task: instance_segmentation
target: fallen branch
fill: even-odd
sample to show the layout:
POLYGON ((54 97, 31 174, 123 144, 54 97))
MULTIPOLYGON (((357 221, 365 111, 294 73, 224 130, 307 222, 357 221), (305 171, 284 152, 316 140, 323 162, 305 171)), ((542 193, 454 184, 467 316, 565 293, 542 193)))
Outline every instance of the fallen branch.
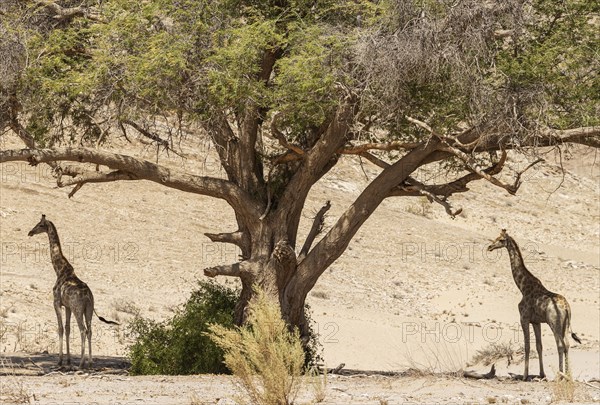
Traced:
POLYGON ((484 374, 475 372, 473 371, 464 371, 463 373, 463 377, 474 379, 492 379, 496 377, 496 373, 495 364, 493 364, 489 372, 484 374))

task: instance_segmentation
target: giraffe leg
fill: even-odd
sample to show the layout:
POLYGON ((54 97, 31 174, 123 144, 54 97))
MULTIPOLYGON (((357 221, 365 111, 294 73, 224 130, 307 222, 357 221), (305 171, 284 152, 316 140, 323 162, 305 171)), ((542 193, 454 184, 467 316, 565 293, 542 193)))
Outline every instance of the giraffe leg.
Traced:
POLYGON ((85 361, 85 346, 86 328, 83 319, 83 314, 81 311, 77 311, 76 310, 75 315, 80 332, 81 338, 81 358, 79 366, 80 370, 84 367, 85 361))
POLYGON ((60 302, 59 302, 55 300, 54 304, 54 308, 56 313, 58 325, 59 345, 59 358, 58 365, 62 367, 63 359, 63 334, 64 332, 62 320, 62 316, 60 302))
POLYGON ((92 327, 93 311, 93 307, 88 307, 87 309, 86 307, 85 317, 87 334, 88 344, 88 350, 89 354, 88 361, 88 368, 91 368, 93 366, 92 349, 91 338, 92 340, 92 327))
POLYGON ((70 366, 71 365, 70 346, 70 328, 71 314, 71 310, 69 307, 65 307, 65 331, 66 347, 67 361, 67 365, 70 366))
POLYGON ((567 356, 566 353, 568 350, 568 346, 565 345, 564 326, 557 322, 555 323, 549 323, 554 335, 557 347, 558 354, 559 360, 559 371, 564 373, 564 361, 563 359, 567 356))
POLYGON ((570 371, 569 361, 568 354, 570 346, 568 337, 567 336, 567 332, 569 329, 568 320, 564 323, 564 327, 562 329, 562 335, 561 337, 564 355, 565 367, 565 371, 564 369, 565 374, 569 375, 570 371))
POLYGON ((529 330, 530 325, 528 320, 521 320, 521 325, 523 330, 524 336, 524 346, 525 354, 524 369, 523 380, 526 381, 528 380, 529 366, 530 344, 530 328, 529 330))
POLYGON ((540 378, 545 378, 545 374, 543 364, 543 358, 542 353, 543 349, 542 347, 541 324, 539 323, 534 323, 532 324, 535 336, 536 342, 536 348, 539 360, 539 372, 540 378))

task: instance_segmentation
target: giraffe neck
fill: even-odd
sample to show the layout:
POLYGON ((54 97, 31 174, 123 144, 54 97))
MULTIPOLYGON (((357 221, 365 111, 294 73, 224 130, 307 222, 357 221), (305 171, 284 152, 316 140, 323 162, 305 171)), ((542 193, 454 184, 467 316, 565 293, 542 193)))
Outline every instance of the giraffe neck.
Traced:
POLYGON ((521 252, 516 242, 512 238, 508 237, 507 242, 508 240, 507 249, 509 254, 512 272, 515 283, 521 292, 524 293, 526 286, 541 285, 541 283, 525 266, 521 252))
POLYGON ((52 263, 55 271, 58 277, 65 274, 65 273, 72 272, 72 267, 64 256, 62 252, 61 246, 57 231, 53 223, 49 221, 48 232, 49 241, 50 249, 50 254, 52 263))

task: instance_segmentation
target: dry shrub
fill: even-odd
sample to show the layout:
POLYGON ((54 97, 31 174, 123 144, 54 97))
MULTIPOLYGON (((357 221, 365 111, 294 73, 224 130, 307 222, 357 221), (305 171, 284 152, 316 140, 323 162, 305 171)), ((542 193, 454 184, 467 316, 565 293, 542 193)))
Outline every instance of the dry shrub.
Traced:
POLYGON ((565 401, 569 403, 573 402, 575 398, 575 394, 576 386, 574 381, 570 372, 568 374, 558 373, 552 383, 553 397, 553 402, 560 402, 565 401))
POLYGON ((320 374, 318 369, 316 368, 311 369, 308 374, 309 380, 311 386, 313 391, 314 397, 313 403, 320 403, 324 401, 326 397, 326 393, 328 381, 327 374, 327 368, 323 366, 323 374, 320 374))
POLYGON ((405 356, 409 366, 409 370, 407 370, 407 375, 424 376, 440 374, 454 376, 461 376, 463 367, 465 363, 464 354, 467 348, 462 348, 458 345, 449 343, 442 339, 437 342, 432 342, 428 341, 424 345, 420 345, 418 350, 426 355, 422 360, 417 360, 415 355, 409 351, 405 356))
POLYGON ((210 327, 211 337, 225 352, 224 361, 235 377, 239 380, 247 395, 250 403, 260 405, 285 405, 292 404, 301 385, 303 377, 304 353, 298 331, 290 332, 286 324, 282 319, 278 304, 272 301, 262 292, 258 291, 255 300, 251 305, 247 325, 243 327, 227 328, 220 325, 214 325, 210 327))
POLYGON ((492 343, 476 352, 471 361, 470 364, 474 365, 477 364, 482 364, 486 366, 506 357, 508 366, 509 365, 514 362, 515 356, 523 356, 523 348, 514 348, 512 340, 507 342, 497 343, 492 343))

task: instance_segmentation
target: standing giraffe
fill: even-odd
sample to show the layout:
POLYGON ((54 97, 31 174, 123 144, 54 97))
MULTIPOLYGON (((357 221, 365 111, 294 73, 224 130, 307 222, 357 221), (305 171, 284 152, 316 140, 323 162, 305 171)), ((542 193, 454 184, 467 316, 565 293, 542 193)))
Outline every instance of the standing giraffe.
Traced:
POLYGON ((70 348, 70 325, 71 311, 74 314, 81 334, 81 357, 79 368, 83 368, 85 361, 85 339, 87 335, 89 353, 88 368, 93 366, 91 341, 92 333, 91 324, 93 312, 104 323, 119 325, 115 322, 108 321, 101 317, 95 312, 93 295, 89 287, 75 275, 73 267, 63 255, 57 231, 53 223, 48 221, 43 214, 40 222, 28 233, 29 237, 41 233, 48 233, 51 260, 58 279, 53 287, 54 307, 58 322, 59 344, 59 360, 58 365, 62 367, 63 359, 63 335, 62 312, 61 307, 65 306, 65 323, 64 330, 66 337, 67 365, 71 365, 70 348))
POLYGON ((514 280, 523 296, 518 306, 520 314, 520 320, 524 335, 525 360, 523 380, 528 380, 530 344, 529 324, 532 324, 536 341, 536 349, 539 357, 540 379, 545 377, 542 354, 541 323, 546 323, 550 326, 556 341, 559 357, 559 371, 564 373, 563 364, 563 353, 567 374, 569 370, 569 363, 568 356, 569 344, 566 334, 570 332, 573 339, 581 344, 580 339, 571 331, 570 324, 571 311, 567 300, 561 295, 551 292, 544 287, 539 279, 526 269, 518 244, 508 235, 504 228, 500 235, 487 249, 490 251, 505 247, 508 251, 514 280))

